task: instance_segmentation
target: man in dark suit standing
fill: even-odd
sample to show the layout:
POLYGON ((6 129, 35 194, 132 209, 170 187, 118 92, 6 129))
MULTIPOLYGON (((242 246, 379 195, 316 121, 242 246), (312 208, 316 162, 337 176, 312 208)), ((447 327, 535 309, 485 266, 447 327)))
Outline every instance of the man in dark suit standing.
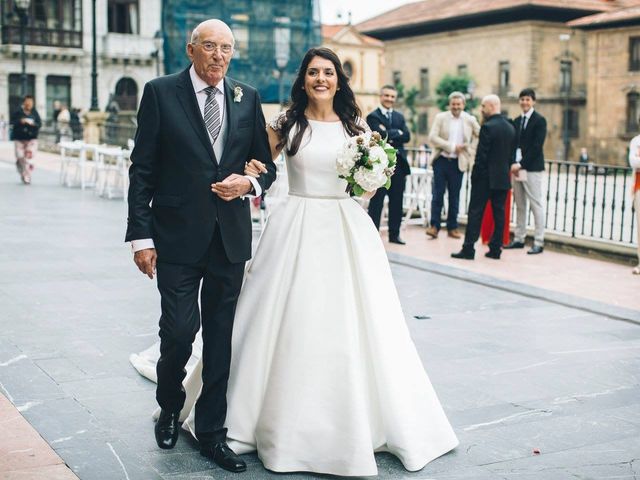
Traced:
POLYGON ((202 390, 196 405, 195 427, 201 453, 229 471, 244 471, 247 464, 226 445, 226 393, 231 353, 231 338, 236 304, 243 278, 245 261, 250 258, 252 233, 249 200, 242 196, 249 194, 259 195, 274 181, 276 169, 271 157, 259 95, 255 89, 225 76, 233 53, 234 39, 230 27, 218 20, 207 20, 195 28, 186 50, 193 65, 180 73, 157 78, 146 84, 138 113, 138 125, 130 170, 129 213, 126 240, 132 242, 135 263, 142 272, 153 279, 155 271, 161 298, 160 339, 160 358, 157 365, 158 386, 155 396, 162 410, 154 431, 159 448, 173 448, 177 440, 179 414, 185 402, 185 393, 182 386, 196 333, 202 324, 203 348, 202 390), (256 180, 243 175, 245 164, 253 157, 266 165, 267 172, 256 180), (198 294, 201 288, 201 313, 198 306, 198 294))
POLYGON ((407 175, 411 173, 404 146, 410 139, 410 134, 403 115, 399 112, 393 109, 397 98, 397 89, 391 85, 384 85, 380 93, 380 101, 381 105, 367 116, 367 122, 372 131, 377 131, 385 138, 390 145, 397 149, 397 162, 396 169, 391 179, 391 185, 389 189, 383 188, 378 189, 376 193, 369 202, 368 212, 375 225, 379 230, 385 195, 389 194, 389 219, 388 226, 389 242, 404 245, 404 241, 400 236, 400 228, 403 215, 402 205, 407 175))
POLYGON ((450 254, 454 258, 473 260, 475 255, 474 245, 479 238, 482 219, 487 202, 490 198, 495 228, 489 244, 490 250, 484 255, 489 258, 499 259, 501 255, 502 238, 505 219, 505 202, 508 191, 511 187, 510 180, 510 166, 513 162, 513 151, 515 143, 515 130, 510 121, 501 115, 501 103, 499 97, 495 95, 488 95, 482 99, 481 109, 484 121, 480 131, 474 166, 471 177, 471 190, 467 225, 462 251, 450 254))
POLYGON ((519 103, 523 113, 512 120, 516 129, 517 143, 515 154, 515 164, 511 167, 514 174, 513 191, 517 214, 517 221, 513 241, 503 248, 510 249, 523 248, 526 234, 526 220, 528 216, 528 204, 533 214, 535 227, 534 232, 534 244, 527 254, 538 254, 543 252, 544 244, 544 229, 545 225, 542 186, 544 166, 544 155, 543 150, 547 126, 545 118, 534 109, 536 97, 535 91, 529 87, 520 92, 519 103))

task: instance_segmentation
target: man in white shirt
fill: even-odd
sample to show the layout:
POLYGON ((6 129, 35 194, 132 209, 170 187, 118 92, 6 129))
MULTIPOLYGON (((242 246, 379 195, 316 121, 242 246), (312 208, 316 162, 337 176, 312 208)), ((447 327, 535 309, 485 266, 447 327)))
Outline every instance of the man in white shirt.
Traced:
POLYGON ((640 134, 631 140, 629 147, 629 164, 634 170, 633 180, 634 184, 633 190, 634 194, 634 205, 636 217, 636 223, 638 251, 638 256, 639 264, 631 272, 635 274, 640 274, 640 134))
POLYGON ((192 66, 179 73, 158 78, 146 83, 138 114, 138 128, 131 157, 128 222, 126 240, 132 242, 135 263, 142 273, 152 278, 156 272, 161 299, 160 340, 161 355, 157 365, 158 385, 156 395, 161 411, 155 430, 157 445, 164 449, 174 448, 177 439, 179 414, 185 402, 185 393, 182 385, 195 336, 201 325, 203 333, 203 387, 196 405, 195 430, 201 453, 223 468, 235 472, 246 470, 246 463, 226 445, 226 391, 231 354, 231 337, 235 307, 243 279, 245 262, 250 258, 252 233, 249 202, 244 196, 251 193, 258 195, 272 183, 276 176, 258 93, 254 88, 225 76, 235 48, 233 34, 227 25, 218 20, 207 20, 196 27, 186 47, 192 66), (245 163, 252 159, 264 162, 267 171, 257 179, 244 176, 245 163))
POLYGON ((426 229, 426 234, 433 238, 437 238, 441 225, 441 217, 445 191, 448 190, 447 232, 449 237, 462 238, 458 228, 459 195, 462 183, 463 173, 471 171, 477 145, 480 126, 476 118, 464 111, 465 105, 465 97, 463 93, 455 91, 449 95, 449 110, 437 114, 429 135, 429 142, 434 150, 432 155, 433 183, 430 226, 426 229))

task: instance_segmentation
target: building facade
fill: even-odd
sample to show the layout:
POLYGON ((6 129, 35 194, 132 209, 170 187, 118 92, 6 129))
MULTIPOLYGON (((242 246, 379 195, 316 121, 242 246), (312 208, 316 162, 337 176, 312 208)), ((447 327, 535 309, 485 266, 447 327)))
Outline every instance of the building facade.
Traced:
POLYGON ((343 68, 350 78, 350 84, 356 96, 356 100, 364 116, 374 110, 379 105, 379 89, 385 83, 384 74, 384 44, 379 40, 360 33, 353 25, 343 24, 341 25, 323 25, 322 29, 323 37, 323 45, 333 50, 339 57, 343 64, 343 68))
POLYGON ((629 140, 640 133, 640 6, 591 16, 568 23, 571 27, 586 34, 587 55, 587 146, 591 157, 602 163, 622 165, 627 165, 627 157, 629 140))
POLYGON ((587 115, 587 36, 584 31, 568 28, 567 21, 627 5, 624 1, 578 0, 569 4, 552 5, 545 1, 478 0, 471 5, 460 0, 430 0, 404 6, 358 25, 358 29, 385 42, 385 80, 418 88, 418 143, 426 143, 431 120, 439 110, 435 101, 437 83, 447 74, 471 77, 470 93, 479 98, 490 93, 498 94, 503 102, 503 113, 513 117, 519 115, 518 92, 525 87, 535 88, 538 99, 536 108, 547 118, 549 128, 544 154, 551 159, 564 159, 566 145, 568 159, 577 161, 580 148, 588 146, 587 115))
MULTIPOLYGON (((91 102, 92 43, 93 21, 92 0, 74 0, 42 1, 32 0, 27 11, 27 25, 25 30, 26 50, 27 92, 35 96, 36 107, 44 119, 51 119, 54 101, 85 111, 89 109, 91 102)), ((96 0, 97 73, 99 109, 104 111, 110 101, 115 100, 121 111, 135 111, 139 102, 143 85, 161 70, 162 55, 153 36, 161 29, 161 0, 96 0)), ((19 19, 14 10, 15 0, 0 0, 1 25, 2 31, 0 50, 0 114, 6 118, 17 108, 21 100, 21 52, 19 19)))

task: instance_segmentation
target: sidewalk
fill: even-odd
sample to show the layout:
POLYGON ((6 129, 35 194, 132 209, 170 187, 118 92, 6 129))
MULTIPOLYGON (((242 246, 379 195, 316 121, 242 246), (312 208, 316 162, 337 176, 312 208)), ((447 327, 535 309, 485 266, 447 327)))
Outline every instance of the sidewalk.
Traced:
MULTIPOLYGON (((481 247, 474 262, 455 261, 447 256, 461 245, 444 237, 429 242, 418 227, 405 232, 409 246, 391 246, 392 269, 412 337, 461 443, 457 449, 414 474, 407 473, 393 456, 377 455, 380 478, 497 480, 501 479, 550 480, 572 478, 637 478, 640 450, 640 326, 543 298, 544 291, 551 297, 596 295, 581 278, 587 270, 609 275, 599 288, 618 292, 637 279, 625 267, 548 251, 532 259, 523 252, 506 252, 500 263, 483 258, 481 247), (582 273, 545 285, 544 261, 551 270, 547 277, 562 276, 579 264, 582 273), (517 265, 527 265, 528 279, 519 278, 517 265), (536 296, 518 294, 518 288, 536 290, 536 296)), ((29 477, 5 472, 31 468, 30 457, 20 457, 9 467, 6 453, 33 448, 38 436, 46 442, 39 465, 64 471, 64 461, 81 480, 192 480, 240 478, 219 469, 198 454, 195 443, 183 433, 174 451, 159 451, 153 438, 154 384, 140 377, 127 361, 130 353, 141 351, 156 341, 159 300, 155 283, 144 278, 133 265, 129 248, 123 243, 125 214, 122 201, 101 199, 92 192, 59 187, 55 155, 38 154, 32 186, 20 185, 10 153, 0 148, 0 371, 0 391, 12 404, 0 398, 0 422, 13 425, 0 445, 0 479, 57 478, 51 475, 29 477), (12 427, 25 419, 35 430, 12 427)), ((256 455, 247 455, 249 478, 284 478, 264 470, 256 455)), ((640 311, 637 303, 616 299, 617 306, 640 311)), ((289 474, 287 480, 315 478, 304 474, 289 474)))

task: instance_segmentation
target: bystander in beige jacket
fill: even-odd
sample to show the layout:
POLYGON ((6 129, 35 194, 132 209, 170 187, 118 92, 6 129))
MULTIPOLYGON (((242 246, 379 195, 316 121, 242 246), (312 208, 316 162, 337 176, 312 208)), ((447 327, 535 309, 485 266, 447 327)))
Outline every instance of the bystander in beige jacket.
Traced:
MULTIPOLYGON (((430 160, 432 161, 439 157, 443 152, 450 153, 455 152, 455 145, 449 139, 449 128, 450 123, 453 118, 453 114, 449 111, 437 113, 428 138, 433 151, 430 160)), ((463 124, 463 128, 464 144, 467 148, 458 155, 458 165, 461 172, 470 171, 473 166, 480 128, 479 124, 475 117, 463 111, 460 114, 463 124)))

